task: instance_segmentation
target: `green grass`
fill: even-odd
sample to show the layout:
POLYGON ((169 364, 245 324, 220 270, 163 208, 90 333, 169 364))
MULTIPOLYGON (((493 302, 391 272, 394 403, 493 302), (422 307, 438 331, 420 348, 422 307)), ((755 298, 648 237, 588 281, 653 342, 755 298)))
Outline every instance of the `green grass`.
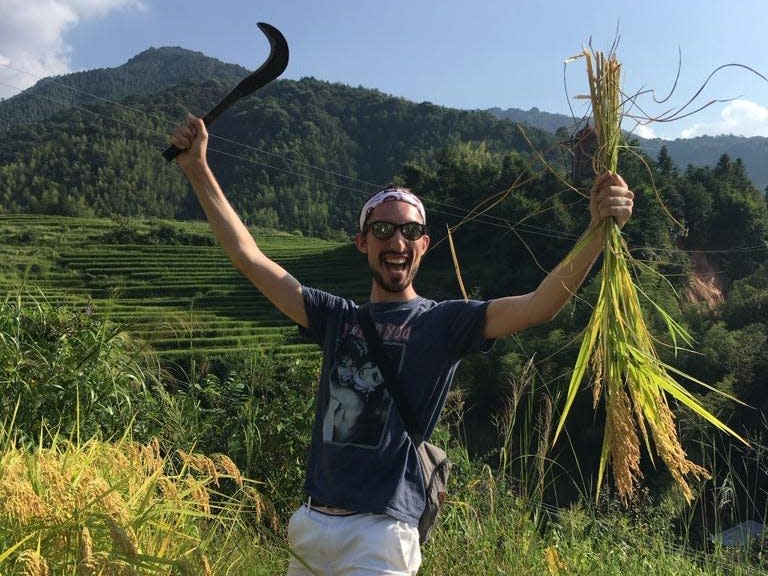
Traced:
MULTIPOLYGON (((299 341, 295 327, 270 304, 231 264, 221 248, 212 244, 213 236, 207 223, 90 219, 34 215, 0 215, 0 290, 8 292, 24 283, 38 287, 51 304, 78 307, 123 323, 132 335, 143 339, 165 358, 184 357, 193 351, 199 355, 219 355, 236 350, 259 351, 285 356, 296 355, 319 357, 319 352, 314 344, 299 341), (145 243, 114 243, 118 234, 140 241, 145 243), (196 244, 174 244, 191 238, 196 244)), ((360 300, 367 299, 370 282, 364 260, 350 243, 341 243, 271 231, 254 231, 261 249, 304 283, 360 300)))

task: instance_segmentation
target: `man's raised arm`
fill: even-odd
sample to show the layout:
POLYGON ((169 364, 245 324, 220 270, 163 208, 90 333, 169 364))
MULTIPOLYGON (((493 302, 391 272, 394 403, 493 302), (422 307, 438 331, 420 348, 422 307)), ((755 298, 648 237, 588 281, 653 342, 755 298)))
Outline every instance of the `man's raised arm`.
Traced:
POLYGON ((571 254, 549 273, 533 292, 522 295, 499 298, 491 301, 486 312, 486 323, 484 335, 489 338, 502 337, 548 321, 554 318, 580 286, 602 250, 604 239, 603 229, 598 227, 606 217, 614 217, 619 226, 624 226, 632 212, 634 196, 620 175, 608 172, 598 177, 590 194, 591 223, 587 232, 589 241, 584 243, 579 250, 571 254))
POLYGON ((198 198, 219 242, 233 263, 254 285, 266 297, 280 310, 298 324, 307 327, 308 321, 303 301, 301 284, 283 268, 264 254, 225 196, 207 162, 208 133, 202 120, 189 115, 185 122, 178 126, 171 137, 171 144, 184 151, 177 158, 177 162, 188 178, 198 198))

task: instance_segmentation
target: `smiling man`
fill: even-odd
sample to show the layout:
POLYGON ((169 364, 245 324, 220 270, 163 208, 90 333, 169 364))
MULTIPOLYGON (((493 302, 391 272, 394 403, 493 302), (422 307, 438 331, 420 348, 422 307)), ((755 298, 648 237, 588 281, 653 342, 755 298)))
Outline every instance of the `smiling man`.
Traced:
POLYGON ((429 246, 430 239, 426 232, 426 214, 421 200, 408 190, 391 186, 379 192, 366 202, 361 211, 359 222, 360 230, 355 237, 355 243, 360 251, 367 254, 369 266, 373 274, 374 282, 371 301, 409 300, 417 296, 412 284, 418 271, 422 256, 429 246))
MULTIPOLYGON (((190 181, 216 235, 232 262, 266 297, 324 349, 323 362, 317 394, 317 409, 306 473, 305 500, 291 518, 287 531, 292 554, 288 571, 289 576, 317 574, 329 576, 415 575, 421 563, 418 523, 425 505, 425 492, 417 452, 370 351, 360 325, 360 309, 356 302, 304 285, 264 254, 230 205, 206 162, 208 134, 202 121, 190 116, 174 133, 170 142, 184 151, 176 160, 190 181)), ((411 409, 426 440, 432 433, 461 358, 470 353, 488 349, 495 339, 553 319, 577 290, 603 247, 600 222, 611 216, 622 226, 632 214, 633 195, 620 175, 607 173, 597 179, 590 195, 591 232, 582 248, 551 271, 533 292, 485 301, 434 301, 417 295, 412 283, 431 240, 426 232, 426 213, 420 199, 407 189, 389 187, 370 197, 361 210, 355 244, 366 257, 373 277, 368 307, 411 409)))

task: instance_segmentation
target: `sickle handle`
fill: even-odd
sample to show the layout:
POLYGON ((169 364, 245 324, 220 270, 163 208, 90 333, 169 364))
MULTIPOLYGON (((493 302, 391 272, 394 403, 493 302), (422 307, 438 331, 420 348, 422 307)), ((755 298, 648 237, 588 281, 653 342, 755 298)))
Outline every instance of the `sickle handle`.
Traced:
MULTIPOLYGON (((263 22, 258 22, 258 26, 267 37, 270 44, 270 53, 267 59, 259 68, 244 79, 212 109, 202 119, 206 126, 212 124, 216 118, 241 98, 250 94, 280 76, 287 66, 289 57, 289 51, 287 43, 281 32, 275 27, 263 22)), ((161 154, 167 161, 171 161, 183 151, 172 145, 161 154)))

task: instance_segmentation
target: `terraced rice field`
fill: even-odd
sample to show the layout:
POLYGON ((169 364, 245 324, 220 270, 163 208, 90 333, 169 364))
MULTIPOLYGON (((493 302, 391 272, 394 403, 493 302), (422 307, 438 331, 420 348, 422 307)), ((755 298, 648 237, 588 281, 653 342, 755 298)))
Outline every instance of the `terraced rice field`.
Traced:
MULTIPOLYGON (((31 215, 0 215, 0 292, 6 293, 23 285, 54 304, 79 307, 85 312, 107 315, 164 357, 180 358, 193 353, 214 356, 240 350, 257 350, 282 356, 319 356, 319 348, 298 338, 296 327, 270 304, 231 264, 221 248, 213 244, 211 231, 207 224, 157 221, 89 219, 31 215)), ((335 242, 276 232, 254 231, 262 250, 302 282, 362 301, 367 299, 370 283, 364 260, 355 250, 351 242, 335 242)))

